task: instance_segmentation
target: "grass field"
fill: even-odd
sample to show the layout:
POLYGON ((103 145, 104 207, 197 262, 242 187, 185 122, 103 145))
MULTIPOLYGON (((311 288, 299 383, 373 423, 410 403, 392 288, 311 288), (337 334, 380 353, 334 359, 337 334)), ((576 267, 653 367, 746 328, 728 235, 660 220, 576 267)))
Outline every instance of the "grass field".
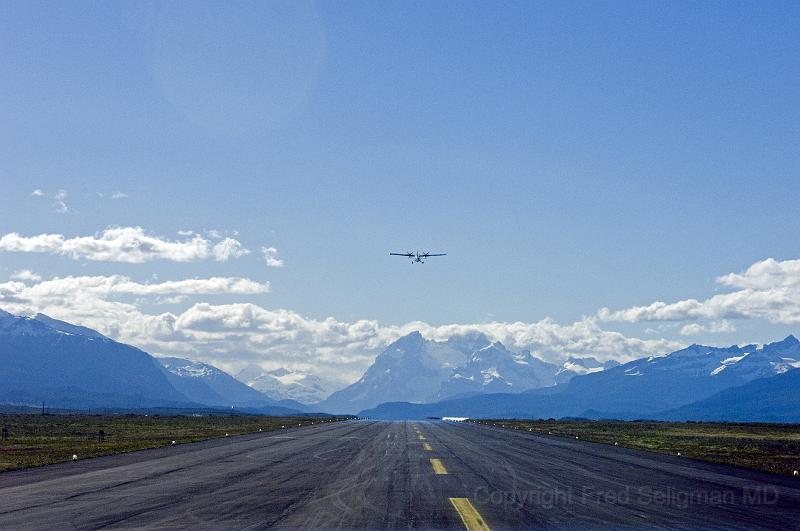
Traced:
POLYGON ((80 459, 170 445, 174 441, 178 444, 235 435, 287 428, 314 423, 335 421, 340 419, 303 417, 274 417, 250 415, 162 416, 156 415, 60 415, 0 414, 0 428, 8 428, 8 439, 0 441, 0 472, 10 470, 49 464, 71 460, 74 453, 80 459), (102 442, 98 434, 101 430, 105 433, 102 442))
POLYGON ((675 455, 679 453, 683 457, 741 466, 786 475, 793 475, 795 470, 800 470, 800 425, 719 423, 684 423, 639 421, 539 420, 484 420, 473 422, 561 437, 576 438, 606 444, 675 455))

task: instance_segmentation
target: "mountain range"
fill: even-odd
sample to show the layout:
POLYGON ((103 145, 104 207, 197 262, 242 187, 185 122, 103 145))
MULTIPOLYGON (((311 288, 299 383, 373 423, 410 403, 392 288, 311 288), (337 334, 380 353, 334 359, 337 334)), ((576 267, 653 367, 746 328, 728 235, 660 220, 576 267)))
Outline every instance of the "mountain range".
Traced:
POLYGON ((512 352, 499 342, 493 342, 483 334, 476 333, 454 336, 443 342, 427 340, 418 332, 412 332, 386 347, 358 381, 332 395, 315 406, 323 411, 355 413, 388 402, 428 403, 437 401, 496 393, 516 393, 553 386, 560 382, 567 382, 574 376, 600 371, 615 364, 603 364, 593 358, 570 358, 563 366, 546 362, 526 351, 512 352))
POLYGON ((386 402, 402 400, 420 403, 502 392, 517 393, 566 381, 576 375, 602 370, 604 366, 592 358, 572 358, 561 366, 543 361, 527 351, 514 352, 478 333, 455 336, 444 342, 425 340, 418 331, 405 336, 384 349, 359 381, 334 393, 335 383, 314 375, 285 369, 265 371, 256 365, 248 366, 234 377, 209 364, 175 357, 154 357, 134 347, 117 342, 91 329, 57 320, 41 314, 31 317, 15 316, 3 311, 0 315, 0 361, 5 361, 0 373, 5 385, 0 391, 0 402, 34 404, 43 401, 55 406, 83 408, 110 407, 180 407, 188 404, 214 407, 271 408, 276 412, 311 410, 354 413, 386 402))
POLYGON ((157 357, 156 359, 164 368, 168 378, 175 388, 192 401, 210 405, 227 405, 235 407, 261 407, 265 405, 274 405, 302 411, 306 410, 305 404, 292 400, 280 398, 274 398, 244 383, 218 368, 212 365, 196 361, 173 357, 157 357))
POLYGON ((527 351, 513 351, 477 332, 452 337, 446 341, 431 341, 414 331, 386 347, 357 382, 330 394, 333 384, 314 375, 283 369, 265 371, 254 365, 238 373, 238 379, 210 364, 174 357, 155 358, 142 350, 113 340, 93 330, 38 314, 32 317, 15 316, 0 310, 0 404, 38 405, 45 401, 49 407, 82 409, 199 408, 235 408, 274 414, 298 414, 309 410, 337 413, 355 413, 376 418, 417 418, 447 416, 525 418, 575 417, 637 419, 800 422, 800 342, 793 336, 765 345, 717 347, 696 344, 663 356, 646 357, 623 364, 599 361, 590 357, 573 357, 560 364, 546 362, 527 351))
POLYGON ((373 409, 362 411, 362 415, 380 418, 420 418, 428 416, 449 416, 541 418, 575 416, 594 418, 701 418, 720 420, 743 418, 758 420, 763 412, 770 411, 773 418, 800 420, 800 412, 792 398, 798 392, 796 372, 800 366, 800 342, 792 335, 781 341, 765 345, 730 346, 724 348, 696 345, 663 356, 643 358, 598 372, 575 376, 566 383, 552 387, 533 389, 520 394, 499 393, 450 399, 426 404, 415 404, 407 402, 385 403, 373 409))
POLYGON ((328 397, 336 388, 338 384, 331 380, 325 380, 316 375, 282 368, 266 371, 257 365, 251 364, 236 374, 236 378, 256 390, 275 400, 291 400, 305 404, 313 404, 321 401, 328 397))
POLYGON ((725 389, 703 400, 659 414, 658 418, 665 420, 678 420, 752 422, 770 422, 795 423, 800 422, 800 367, 770 377, 760 378, 743 385, 725 389))
POLYGON ((293 405, 303 405, 276 401, 236 380, 213 366, 174 358, 157 359, 137 348, 112 340, 93 330, 54 319, 41 314, 31 317, 15 316, 0 309, 0 403, 37 405, 43 402, 52 407, 83 409, 104 408, 141 408, 164 407, 185 408, 208 407, 240 407, 276 414, 295 414, 301 412, 293 405))

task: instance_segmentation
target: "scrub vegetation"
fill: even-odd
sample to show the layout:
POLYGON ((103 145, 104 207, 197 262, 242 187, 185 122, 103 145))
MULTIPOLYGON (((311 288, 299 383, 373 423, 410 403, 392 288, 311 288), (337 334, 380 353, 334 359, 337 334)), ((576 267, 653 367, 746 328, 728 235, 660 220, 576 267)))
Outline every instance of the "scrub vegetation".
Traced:
POLYGON ((81 459, 171 445, 173 440, 177 445, 220 437, 232 436, 263 431, 286 429, 322 422, 331 422, 343 419, 331 417, 280 417, 249 415, 199 415, 195 416, 126 414, 114 415, 88 415, 84 414, 62 415, 0 414, 0 424, 5 438, 0 437, 0 471, 4 471, 37 466, 72 460, 74 454, 81 459))
POLYGON ((578 438, 588 441, 662 453, 702 460, 750 468, 780 474, 793 475, 795 470, 800 470, 800 424, 681 422, 561 420, 530 420, 482 419, 471 422, 559 437, 578 438))

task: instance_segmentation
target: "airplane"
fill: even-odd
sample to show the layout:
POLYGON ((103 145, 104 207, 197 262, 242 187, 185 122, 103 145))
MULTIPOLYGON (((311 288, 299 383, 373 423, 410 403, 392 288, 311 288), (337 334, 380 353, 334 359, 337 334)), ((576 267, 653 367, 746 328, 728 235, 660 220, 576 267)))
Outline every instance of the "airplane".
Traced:
POLYGON ((418 250, 416 253, 410 252, 404 253, 389 253, 389 255, 394 256, 401 256, 413 259, 412 260, 412 264, 417 263, 424 263, 424 260, 430 257, 439 256, 446 256, 446 253, 436 254, 428 253, 430 252, 420 253, 418 250))

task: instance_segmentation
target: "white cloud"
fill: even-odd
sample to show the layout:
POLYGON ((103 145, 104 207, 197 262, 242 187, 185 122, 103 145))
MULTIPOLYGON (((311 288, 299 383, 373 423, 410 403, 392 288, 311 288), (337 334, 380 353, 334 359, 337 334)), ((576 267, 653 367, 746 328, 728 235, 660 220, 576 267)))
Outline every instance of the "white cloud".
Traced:
POLYGON ((719 294, 703 300, 690 299, 669 303, 658 301, 646 306, 638 306, 615 311, 603 308, 597 313, 600 319, 606 321, 630 322, 651 321, 678 321, 734 319, 763 319, 774 323, 789 324, 800 324, 800 260, 791 260, 780 262, 772 258, 752 264, 744 273, 733 273, 716 278, 718 283, 729 288, 741 288, 727 293, 719 294))
POLYGON ((71 213, 78 213, 66 203, 67 195, 68 195, 66 190, 61 189, 51 196, 46 194, 42 189, 38 188, 31 191, 31 196, 36 197, 49 197, 52 201, 53 212, 64 214, 71 213))
POLYGON ((264 256, 267 267, 284 267, 284 261, 278 257, 278 250, 274 247, 262 247, 261 250, 264 256))
POLYGON ((727 320, 721 320, 704 325, 696 322, 687 324, 680 328, 679 333, 684 336, 690 336, 704 334, 730 333, 736 331, 735 325, 727 320))
POLYGON ((268 292, 270 288, 269 283, 261 283, 250 279, 237 277, 215 277, 199 279, 188 279, 148 283, 140 283, 120 274, 110 276, 77 276, 57 277, 47 280, 43 280, 31 285, 11 282, 0 285, 16 291, 15 297, 37 303, 50 300, 60 301, 78 294, 90 295, 94 297, 101 298, 117 295, 133 295, 137 296, 154 295, 171 295, 175 294, 190 295, 231 294, 259 294, 268 292))
POLYGON ((155 301, 156 304, 161 304, 170 305, 179 304, 185 302, 189 297, 185 295, 175 295, 177 296, 165 297, 157 297, 155 301))
POLYGON ((442 341, 453 335, 461 335, 471 331, 478 331, 513 348, 530 350, 539 357, 546 360, 557 361, 569 356, 581 357, 591 355, 602 361, 612 359, 627 361, 643 356, 667 352, 680 347, 679 343, 661 339, 643 339, 628 337, 621 333, 602 329, 594 318, 588 317, 570 324, 562 325, 549 318, 532 323, 518 322, 495 322, 482 324, 430 326, 419 323, 406 324, 406 328, 418 325, 424 336, 442 341))
POLYGON ((742 273, 732 273, 718 277, 717 282, 728 287, 735 288, 761 290, 782 287, 800 287, 800 260, 794 260, 778 261, 772 258, 755 263, 742 273))
POLYGON ((16 281, 0 283, 0 307, 8 311, 25 314, 40 312, 71 322, 85 324, 121 341, 134 344, 155 353, 162 352, 177 354, 188 352, 203 352, 204 346, 195 339, 183 335, 174 325, 177 316, 171 313, 148 313, 142 308, 153 298, 155 304, 176 303, 188 297, 220 295, 257 295, 269 292, 269 284, 244 278, 224 277, 145 283, 136 282, 125 276, 106 276, 58 277, 30 285, 16 281))
POLYGON ((63 214, 72 213, 78 213, 66 204, 67 193, 66 190, 59 190, 53 197, 53 207, 55 212, 63 214))
POLYGON ((8 233, 0 238, 0 251, 58 254, 84 260, 141 263, 159 259, 180 262, 200 261, 212 257, 217 260, 226 260, 243 256, 249 252, 237 241, 229 238, 212 247, 210 241, 197 234, 190 232, 183 232, 184 240, 171 240, 147 234, 142 227, 110 227, 97 234, 90 236, 68 238, 60 234, 41 234, 29 237, 22 236, 17 233, 8 233))
MULTIPOLYGON (((682 343, 653 337, 638 338, 602 328, 601 321, 663 321, 645 332, 650 335, 676 329, 682 336, 734 332, 733 318, 761 318, 776 322, 800 323, 800 284, 794 261, 764 260, 739 273, 720 277, 718 283, 733 290, 703 300, 689 299, 672 303, 661 302, 615 311, 601 309, 596 316, 563 325, 549 318, 534 322, 495 322, 471 324, 432 325, 416 321, 401 325, 383 325, 374 320, 341 321, 334 318, 314 319, 286 309, 272 309, 249 302, 216 304, 200 299, 217 295, 258 295, 269 291, 269 284, 244 278, 228 277, 141 282, 122 276, 81 276, 39 280, 35 273, 18 271, 10 281, 0 284, 0 307, 19 313, 42 312, 61 319, 95 328, 106 335, 138 346, 154 354, 189 356, 234 371, 251 362, 338 374, 350 381, 357 379, 383 347, 401 336, 418 329, 427 338, 439 340, 478 331, 515 349, 528 349, 545 360, 558 361, 570 356, 594 356, 600 359, 626 361, 644 356, 664 354, 681 347, 682 343), (175 306, 174 311, 162 312, 153 309, 165 304, 175 306)), ((31 252, 64 252, 68 240, 59 234, 26 238, 0 238, 0 247, 23 247, 31 252)), ((217 257, 214 245, 191 231, 180 244, 190 244, 199 238, 206 257, 217 257)), ((234 257, 241 247, 230 244, 219 256, 234 257)), ((101 245, 89 249, 93 252, 113 253, 101 245)), ((147 252, 166 253, 149 247, 147 252)), ((102 233, 94 241, 106 239, 102 233)))
POLYGON ((232 258, 238 258, 250 254, 250 251, 242 246, 240 242, 232 238, 225 238, 214 245, 212 251, 216 261, 227 261, 232 258))
POLYGON ((127 277, 115 275, 54 278, 31 285, 13 281, 0 284, 0 307, 16 313, 42 312, 57 318, 94 328, 111 337, 133 344, 154 354, 187 356, 212 363, 234 371, 251 362, 290 366, 320 373, 329 372, 352 382, 361 375, 381 349, 402 335, 418 329, 428 338, 440 340, 474 331, 482 332, 516 349, 529 349, 544 359, 559 360, 571 355, 626 360, 648 355, 662 354, 680 347, 677 343, 657 339, 643 340, 599 328, 595 319, 589 318, 563 326, 548 318, 537 322, 463 324, 436 326, 414 321, 401 326, 385 326, 372 319, 346 322, 334 318, 312 319, 287 309, 269 309, 254 303, 214 304, 206 302, 189 302, 190 298, 220 294, 254 295, 266 292, 270 286, 249 279, 235 278, 190 279, 147 283, 136 282, 127 277), (182 311, 151 313, 147 300, 159 304, 189 304, 182 311))
POLYGON ((41 276, 29 270, 20 270, 13 273, 10 278, 15 280, 28 281, 41 281, 41 276))

